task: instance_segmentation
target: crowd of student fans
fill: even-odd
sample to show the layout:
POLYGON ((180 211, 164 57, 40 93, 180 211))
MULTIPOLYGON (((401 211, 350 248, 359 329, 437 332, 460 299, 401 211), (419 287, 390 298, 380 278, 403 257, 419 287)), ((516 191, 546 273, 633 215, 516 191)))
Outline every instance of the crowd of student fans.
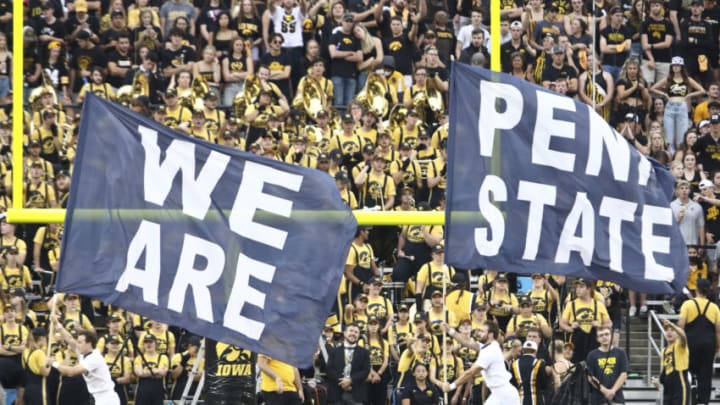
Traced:
MULTIPOLYGON (((714 0, 673 1, 539 0, 501 2, 500 55, 489 55, 489 1, 463 0, 268 0, 210 0, 190 2, 186 0, 32 0, 24 2, 24 117, 0 116, 0 208, 11 205, 12 170, 23 170, 25 208, 66 207, 82 105, 89 91, 193 137, 326 172, 335 178, 341 196, 350 207, 381 210, 443 210, 445 196, 448 83, 453 60, 487 67, 491 58, 500 58, 503 71, 592 105, 634 148, 668 166, 678 181, 672 208, 689 249, 690 275, 685 292, 668 298, 667 312, 679 310, 689 343, 690 363, 663 363, 681 374, 688 368, 699 378, 699 404, 709 401, 712 357, 720 347, 720 340, 697 342, 698 337, 720 334, 720 312, 708 302, 716 297, 718 244, 720 235, 720 120, 719 7, 714 0), (11 167, 10 119, 23 119, 24 168, 11 167)), ((349 323, 360 327, 360 343, 370 350, 369 403, 385 403, 388 386, 401 387, 419 362, 426 365, 430 387, 455 378, 473 363, 477 353, 459 344, 487 319, 495 320, 502 331, 507 362, 517 386, 523 387, 528 361, 512 363, 525 355, 543 359, 547 367, 533 370, 547 401, 583 359, 602 376, 597 393, 618 404, 629 364, 624 354, 587 356, 597 347, 617 347, 623 316, 647 316, 647 297, 601 280, 570 280, 537 273, 523 283, 510 269, 476 270, 454 269, 445 265, 442 226, 360 227, 350 249, 338 299, 324 334, 333 345, 349 323), (444 323, 462 338, 444 340, 444 323)), ((76 361, 53 336, 43 338, 44 318, 60 253, 61 225, 19 225, 0 223, 3 292, 0 360, 19 364, 14 375, 0 371, 2 385, 12 390, 24 368, 37 375, 44 360, 21 356, 51 344, 58 361, 76 361)), ((177 329, 70 295, 56 300, 66 328, 100 329, 99 349, 106 355, 118 386, 145 395, 180 396, 176 389, 160 394, 164 380, 182 390, 197 353, 198 340, 177 329)), ((12 59, 10 1, 0 1, 0 101, 9 102, 12 59)), ((81 403, 83 378, 54 376, 57 404, 81 403)), ((470 401, 479 405, 484 397, 482 376, 450 393, 452 404, 470 401)), ((304 377, 321 376, 323 365, 302 372, 304 377)), ((229 358, 227 344, 216 352, 217 358, 229 358)), ((433 403, 438 395, 410 402, 433 403)))

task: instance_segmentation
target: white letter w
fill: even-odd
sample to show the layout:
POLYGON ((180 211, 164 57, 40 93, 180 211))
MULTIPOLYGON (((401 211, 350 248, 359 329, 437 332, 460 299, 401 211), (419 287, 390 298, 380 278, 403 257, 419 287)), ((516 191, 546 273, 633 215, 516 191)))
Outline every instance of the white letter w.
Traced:
POLYGON ((171 188, 178 171, 182 170, 182 209, 184 214, 203 220, 211 203, 211 194, 230 160, 229 156, 213 151, 211 152, 197 178, 195 178, 195 145, 189 142, 174 139, 167 149, 164 161, 160 163, 160 149, 157 144, 157 131, 139 125, 138 130, 141 135, 143 147, 145 151, 144 178, 144 198, 148 202, 163 206, 171 188))

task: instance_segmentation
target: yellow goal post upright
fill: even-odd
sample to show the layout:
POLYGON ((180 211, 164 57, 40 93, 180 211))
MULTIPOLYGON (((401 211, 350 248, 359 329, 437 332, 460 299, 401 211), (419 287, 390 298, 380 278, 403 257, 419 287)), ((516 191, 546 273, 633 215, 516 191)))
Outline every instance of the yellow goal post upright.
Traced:
MULTIPOLYGON (((24 98, 24 87, 23 64, 24 55, 23 38, 23 1, 12 1, 13 28, 12 119, 12 204, 7 211, 7 221, 14 223, 63 223, 65 218, 65 210, 56 208, 36 209, 23 207, 24 161, 23 128, 24 118, 23 104, 24 98)), ((368 211, 356 210, 354 213, 359 224, 364 225, 443 225, 445 220, 443 211, 427 212, 368 211)), ((491 70, 500 72, 500 0, 490 0, 491 70)))

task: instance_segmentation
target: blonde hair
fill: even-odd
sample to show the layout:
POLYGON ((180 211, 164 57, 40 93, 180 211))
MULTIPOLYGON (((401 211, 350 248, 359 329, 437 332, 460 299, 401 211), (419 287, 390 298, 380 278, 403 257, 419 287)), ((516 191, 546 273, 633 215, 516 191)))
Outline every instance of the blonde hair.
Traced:
POLYGON ((355 27, 359 27, 363 30, 364 34, 362 39, 360 40, 361 44, 361 49, 364 55, 370 52, 374 49, 375 45, 372 39, 372 36, 364 25, 357 23, 355 27))

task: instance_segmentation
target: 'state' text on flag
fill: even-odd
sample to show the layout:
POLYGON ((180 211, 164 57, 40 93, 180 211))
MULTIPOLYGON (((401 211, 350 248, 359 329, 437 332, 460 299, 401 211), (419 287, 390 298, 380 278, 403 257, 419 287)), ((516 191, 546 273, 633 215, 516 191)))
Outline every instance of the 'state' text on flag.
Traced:
POLYGON ((487 268, 528 274, 535 272, 561 274, 613 281, 637 291, 662 293, 681 289, 686 282, 688 265, 686 248, 669 206, 674 181, 670 173, 655 162, 643 156, 587 105, 513 77, 456 63, 451 76, 451 96, 448 186, 446 258, 450 264, 465 268, 487 268))

